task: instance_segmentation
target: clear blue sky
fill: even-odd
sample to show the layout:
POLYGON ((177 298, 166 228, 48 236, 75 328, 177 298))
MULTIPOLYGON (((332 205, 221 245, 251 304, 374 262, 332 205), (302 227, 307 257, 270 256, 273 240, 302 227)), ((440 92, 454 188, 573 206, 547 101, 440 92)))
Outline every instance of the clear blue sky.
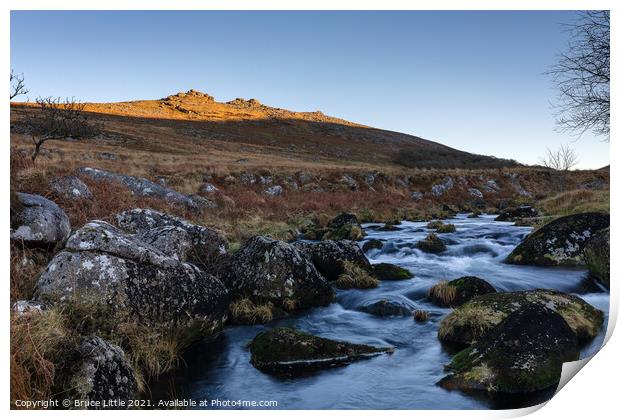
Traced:
POLYGON ((413 134, 471 152, 516 159, 524 163, 536 163, 547 147, 555 148, 568 141, 579 152, 581 168, 596 168, 609 164, 609 144, 588 134, 578 139, 554 131, 554 118, 550 103, 555 94, 548 77, 543 74, 554 61, 556 53, 565 47, 568 35, 562 25, 576 18, 573 12, 244 12, 189 11, 133 12, 40 12, 20 11, 11 13, 11 67, 25 75, 31 99, 37 96, 70 96, 86 101, 113 101, 159 98, 192 88, 214 95, 219 102, 239 97, 256 98, 268 105, 301 111, 321 110, 327 114, 381 128, 413 134))

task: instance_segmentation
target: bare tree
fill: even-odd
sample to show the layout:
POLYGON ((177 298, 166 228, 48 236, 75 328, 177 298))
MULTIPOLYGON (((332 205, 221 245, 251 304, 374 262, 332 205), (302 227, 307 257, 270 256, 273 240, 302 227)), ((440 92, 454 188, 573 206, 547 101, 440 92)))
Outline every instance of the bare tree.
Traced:
POLYGON ((558 61, 549 72, 558 91, 557 103, 555 103, 558 129, 579 135, 591 129, 595 134, 606 136, 605 140, 609 142, 610 98, 610 16, 609 11, 585 11, 580 13, 577 21, 569 26, 571 37, 566 51, 560 54, 558 61))
POLYGON ((25 86, 24 78, 23 74, 17 74, 11 68, 10 79, 10 100, 11 100, 20 95, 28 94, 29 90, 25 86))
POLYGON ((578 157, 575 150, 566 145, 561 145, 558 149, 554 151, 548 148, 547 149, 547 155, 541 159, 541 164, 546 167, 554 170, 558 172, 558 186, 561 192, 564 190, 567 176, 569 171, 577 165, 578 161, 578 157))
POLYGON ((32 138, 34 145, 34 150, 31 156, 34 163, 39 153, 42 146, 47 141, 67 138, 80 139, 93 137, 97 135, 101 132, 101 126, 91 121, 87 113, 84 112, 84 104, 71 99, 62 100, 58 98, 47 97, 49 98, 38 98, 36 102, 38 106, 30 109, 26 112, 23 121, 25 126, 32 138))

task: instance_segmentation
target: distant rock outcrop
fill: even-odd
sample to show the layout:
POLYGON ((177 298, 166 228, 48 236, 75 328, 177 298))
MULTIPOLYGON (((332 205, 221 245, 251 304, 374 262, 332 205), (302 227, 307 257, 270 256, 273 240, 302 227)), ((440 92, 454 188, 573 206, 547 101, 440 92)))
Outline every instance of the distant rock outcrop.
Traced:
POLYGON ((86 167, 78 168, 79 173, 90 178, 95 181, 113 182, 121 184, 130 190, 134 195, 146 197, 151 197, 163 200, 170 203, 182 205, 193 210, 200 211, 210 207, 216 207, 216 204, 211 201, 204 198, 198 200, 194 197, 185 195, 144 178, 138 178, 126 175, 119 174, 99 169, 86 167))

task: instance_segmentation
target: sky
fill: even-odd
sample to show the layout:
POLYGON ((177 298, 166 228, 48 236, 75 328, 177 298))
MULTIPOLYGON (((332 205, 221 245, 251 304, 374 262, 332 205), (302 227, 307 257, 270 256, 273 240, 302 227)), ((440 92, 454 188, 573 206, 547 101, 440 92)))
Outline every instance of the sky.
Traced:
POLYGON ((580 157, 579 168, 598 168, 609 164, 609 144, 588 132, 579 138, 556 131, 553 103, 556 93, 546 72, 569 40, 565 25, 576 20, 574 11, 445 12, 441 11, 246 12, 206 11, 12 11, 11 16, 11 68, 24 75, 31 100, 39 96, 73 97, 90 103, 160 98, 193 88, 213 95, 220 102, 238 97, 259 99, 263 104, 298 111, 320 111, 333 116, 384 129, 408 133, 474 153, 514 159, 526 164, 537 164, 548 148, 555 149, 564 143, 574 148, 580 157))

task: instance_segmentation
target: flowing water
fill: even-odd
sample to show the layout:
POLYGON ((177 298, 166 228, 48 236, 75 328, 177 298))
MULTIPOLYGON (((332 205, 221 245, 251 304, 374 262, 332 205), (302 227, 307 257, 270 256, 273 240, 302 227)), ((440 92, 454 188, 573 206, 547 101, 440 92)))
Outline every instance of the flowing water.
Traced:
MULTIPOLYGON (((511 250, 532 230, 528 227, 518 227, 508 222, 495 222, 490 214, 471 219, 463 214, 445 222, 456 224, 456 233, 440 234, 449 249, 440 255, 427 254, 415 249, 414 244, 429 233, 424 222, 403 222, 397 231, 379 231, 376 224, 365 224, 367 237, 386 240, 383 249, 370 251, 367 255, 372 263, 389 262, 407 268, 416 275, 412 279, 400 281, 382 281, 379 288, 367 290, 338 290, 336 302, 327 307, 314 309, 291 318, 275 321, 268 325, 228 327, 215 342, 198 344, 184 355, 186 366, 179 369, 170 377, 153 386, 152 392, 169 398, 171 392, 176 398, 233 400, 278 401, 278 408, 291 409, 479 409, 504 407, 496 401, 469 396, 457 391, 447 391, 434 384, 445 375, 443 366, 449 362, 453 353, 438 342, 437 332, 440 321, 451 310, 437 307, 425 299, 429 288, 439 281, 471 275, 485 279, 499 291, 511 291, 547 288, 578 295, 607 314, 609 306, 609 293, 587 278, 586 270, 509 265, 501 263, 511 250), (276 326, 293 326, 310 333, 333 339, 380 346, 395 346, 395 353, 357 362, 345 367, 323 370, 303 378, 279 379, 256 370, 250 363, 250 354, 246 346, 258 332, 276 326), (395 297, 430 313, 427 323, 417 323, 410 317, 379 317, 355 310, 360 304, 381 297, 395 297)), ((605 326, 598 336, 582 350, 582 356, 591 355, 601 347, 605 326)), ((520 404, 530 405, 536 401, 525 401, 520 404)))

